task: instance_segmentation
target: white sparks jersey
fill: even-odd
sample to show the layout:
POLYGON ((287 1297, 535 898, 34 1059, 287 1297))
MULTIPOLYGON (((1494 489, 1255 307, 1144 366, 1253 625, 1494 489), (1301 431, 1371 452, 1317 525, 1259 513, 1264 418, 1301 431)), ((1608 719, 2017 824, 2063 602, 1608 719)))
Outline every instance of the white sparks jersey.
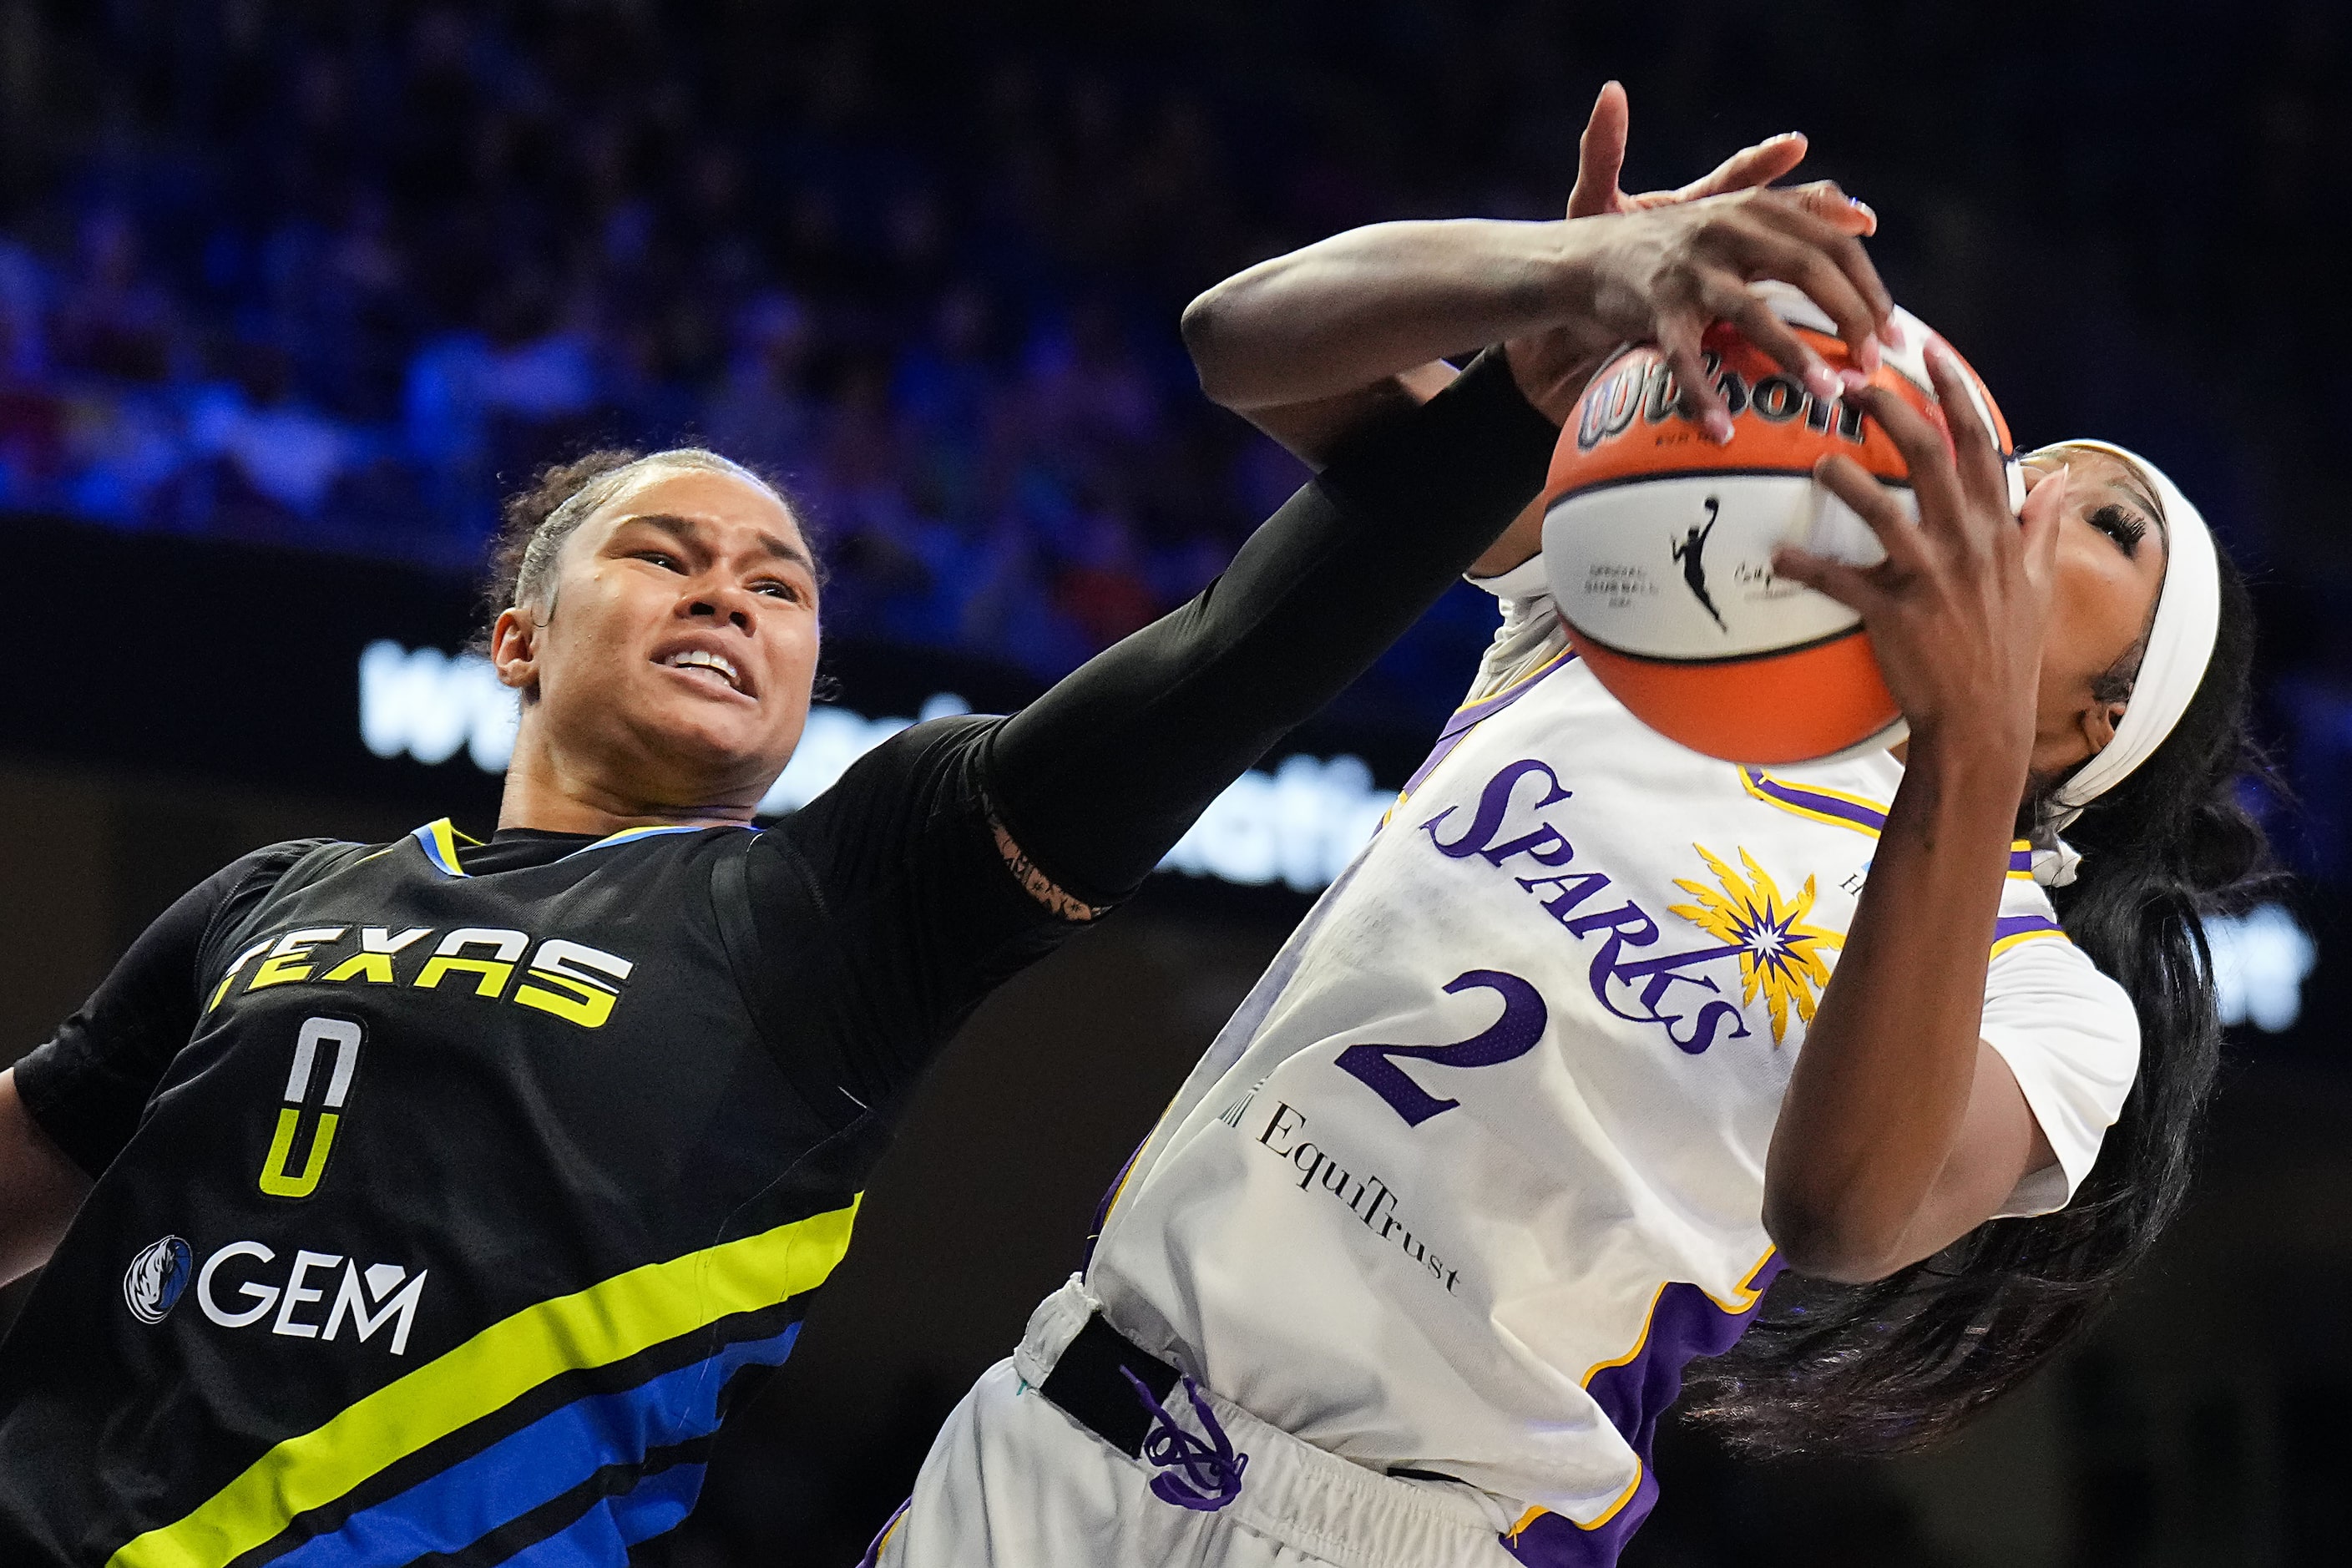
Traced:
MULTIPOLYGON (((1319 902, 1213 1047, 1117 1189, 1087 1278, 1112 1323, 1259 1418, 1368 1468, 1453 1477, 1487 1494, 1507 1547, 1531 1564, 1610 1563, 1655 1497, 1646 1448, 1691 1357, 1729 1348, 1778 1266, 1759 1215, 1767 1147, 1789 1074, 1838 954, 1902 768, 1890 755, 1768 772, 1707 760, 1654 734, 1617 704, 1568 651, 1537 562, 1499 581, 1507 614, 1471 703, 1457 714, 1383 830, 1319 902)), ((2090 1166, 2136 1073, 2138 1034, 2127 997, 2063 938, 2021 844, 2014 851, 1989 965, 1981 1034, 2010 1064, 2059 1162, 2023 1182, 2004 1212, 2026 1215, 2062 1207, 2090 1166)))

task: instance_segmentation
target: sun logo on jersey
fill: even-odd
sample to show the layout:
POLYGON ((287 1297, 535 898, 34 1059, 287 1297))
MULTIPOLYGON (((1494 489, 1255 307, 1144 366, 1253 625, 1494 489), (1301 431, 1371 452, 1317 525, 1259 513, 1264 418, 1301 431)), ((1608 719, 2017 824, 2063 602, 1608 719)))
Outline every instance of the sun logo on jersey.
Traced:
POLYGON ((1794 900, 1785 900, 1776 884, 1743 847, 1738 854, 1748 874, 1747 880, 1704 847, 1693 845, 1718 882, 1719 889, 1681 879, 1675 884, 1698 899, 1698 904, 1671 906, 1670 910, 1738 951, 1746 1003, 1753 1002, 1760 991, 1767 999, 1774 1045, 1783 1042, 1791 1005, 1801 1021, 1810 1024, 1814 1016, 1818 994, 1831 975, 1822 955, 1843 946, 1842 935, 1804 923, 1816 900, 1816 881, 1809 877, 1794 900))

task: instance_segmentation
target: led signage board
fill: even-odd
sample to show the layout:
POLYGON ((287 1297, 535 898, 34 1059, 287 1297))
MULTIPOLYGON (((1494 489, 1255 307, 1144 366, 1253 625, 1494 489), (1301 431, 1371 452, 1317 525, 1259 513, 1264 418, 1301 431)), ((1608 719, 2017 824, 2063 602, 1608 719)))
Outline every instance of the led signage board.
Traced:
MULTIPOLYGON (((1163 862, 1163 868, 1250 887, 1280 882, 1301 893, 1327 887, 1372 835, 1395 797, 1376 789, 1370 768, 1359 758, 1292 754, 1267 772, 1249 771, 1220 795, 1163 862)), ((358 672, 360 736, 371 753, 437 765, 462 755, 483 773, 500 773, 509 762, 518 719, 516 693, 499 684, 487 658, 378 639, 361 651, 358 672)), ((782 816, 812 801, 862 754, 915 721, 971 711, 961 696, 943 691, 930 696, 913 716, 868 717, 839 704, 816 704, 793 758, 761 803, 762 815, 782 816)))

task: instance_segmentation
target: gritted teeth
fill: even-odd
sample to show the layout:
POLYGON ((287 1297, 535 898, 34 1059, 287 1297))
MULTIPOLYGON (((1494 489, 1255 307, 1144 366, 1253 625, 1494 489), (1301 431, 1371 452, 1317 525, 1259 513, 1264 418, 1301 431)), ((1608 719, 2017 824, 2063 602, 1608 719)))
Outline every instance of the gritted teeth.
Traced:
POLYGON ((700 649, 688 649, 671 655, 664 662, 674 668, 707 668, 719 675, 734 689, 742 690, 741 674, 735 665, 723 655, 700 649))

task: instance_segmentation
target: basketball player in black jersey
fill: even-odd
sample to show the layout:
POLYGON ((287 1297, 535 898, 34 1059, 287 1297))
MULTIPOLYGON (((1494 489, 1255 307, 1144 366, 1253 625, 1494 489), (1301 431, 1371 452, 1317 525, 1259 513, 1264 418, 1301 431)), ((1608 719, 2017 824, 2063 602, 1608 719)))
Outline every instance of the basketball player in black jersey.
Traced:
POLYGON ((1599 228, 1551 224, 1463 343, 1500 342, 1438 394, 1374 388, 1388 412, 1256 532, 1217 584, 1013 715, 917 724, 868 754, 808 808, 763 832, 750 818, 800 737, 817 660, 818 571, 788 502, 760 479, 711 454, 688 450, 560 470, 510 515, 491 653, 524 709, 497 834, 478 844, 439 821, 386 846, 298 841, 247 855, 188 894, 142 935, 82 1010, 0 1080, 0 1279, 49 1264, 0 1354, 0 1563, 10 1568, 331 1568, 416 1562, 614 1563, 685 1517, 729 1402, 791 1351, 806 1304, 847 1247, 862 1185, 926 1061, 991 988, 1133 890, 1211 798, 1398 636, 1534 496, 1577 379, 1540 350, 1565 320, 1607 341, 1649 335, 1724 275, 1786 276, 1856 256, 1768 202, 1599 228))

